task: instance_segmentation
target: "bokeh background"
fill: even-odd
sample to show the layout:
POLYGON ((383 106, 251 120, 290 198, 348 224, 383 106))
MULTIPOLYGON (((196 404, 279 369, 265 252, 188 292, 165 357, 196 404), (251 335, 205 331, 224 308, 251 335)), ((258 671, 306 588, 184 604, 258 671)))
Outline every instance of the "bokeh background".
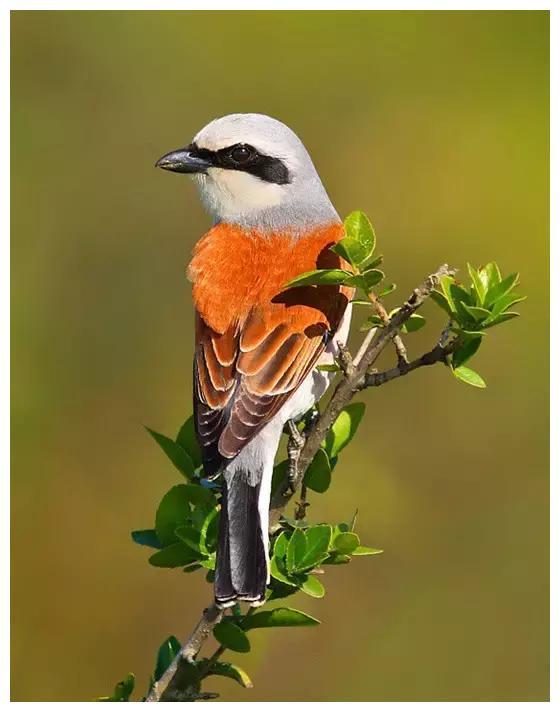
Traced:
MULTIPOLYGON (((227 679, 211 685, 229 700, 545 700, 548 694, 548 392, 549 22, 546 12, 17 12, 12 14, 12 640, 12 699, 17 700, 87 700, 106 693, 131 669, 143 693, 158 644, 171 633, 184 638, 210 595, 202 576, 149 567, 147 550, 131 543, 129 530, 151 526, 158 498, 180 478, 141 427, 144 423, 172 436, 190 410, 192 314, 184 268, 194 244, 210 224, 188 179, 153 169, 160 154, 184 144, 210 119, 230 112, 259 111, 281 118, 302 136, 341 215, 360 207, 372 217, 389 274, 401 286, 390 307, 443 260, 461 267, 496 259, 506 272, 520 270, 527 299, 521 306, 522 318, 490 332, 473 365, 490 384, 484 392, 456 382, 442 367, 427 369, 366 394, 367 414, 360 433, 338 467, 333 487, 312 506, 315 519, 348 520, 356 507, 363 543, 383 548, 385 554, 329 570, 324 601, 301 597, 293 603, 324 621, 319 629, 255 631, 250 655, 234 655, 253 677, 255 689, 243 690, 227 679)), ((412 352, 430 345, 441 324, 441 314, 429 304, 430 328, 407 339, 412 352)))

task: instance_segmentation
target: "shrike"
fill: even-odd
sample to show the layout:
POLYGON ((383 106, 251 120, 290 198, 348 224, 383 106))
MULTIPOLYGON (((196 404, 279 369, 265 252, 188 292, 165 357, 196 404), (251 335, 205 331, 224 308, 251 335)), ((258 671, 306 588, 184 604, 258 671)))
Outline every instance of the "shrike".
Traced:
POLYGON ((261 114, 233 114, 215 120, 204 127, 187 147, 165 154, 156 165, 166 170, 192 175, 197 183, 203 203, 213 219, 213 227, 197 242, 188 270, 195 305, 194 414, 206 477, 223 476, 214 599, 223 608, 239 600, 261 605, 270 576, 268 552, 268 516, 274 460, 285 422, 301 417, 325 392, 332 374, 314 369, 319 364, 332 363, 340 342, 345 344, 349 330, 352 290, 337 285, 285 288, 286 282, 312 269, 342 267, 342 259, 328 248, 344 236, 344 229, 304 145, 291 129, 279 121, 261 114))

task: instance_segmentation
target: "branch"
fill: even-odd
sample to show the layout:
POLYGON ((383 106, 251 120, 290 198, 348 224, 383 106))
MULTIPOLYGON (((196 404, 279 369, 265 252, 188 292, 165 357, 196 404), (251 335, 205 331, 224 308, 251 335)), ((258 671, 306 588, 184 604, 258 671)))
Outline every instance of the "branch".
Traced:
POLYGON ((429 352, 411 362, 400 363, 394 368, 379 373, 375 372, 366 374, 364 381, 361 387, 363 388, 380 386, 396 378, 403 376, 420 367, 432 365, 441 362, 445 362, 447 356, 453 353, 457 346, 457 341, 454 340, 445 345, 438 344, 429 352))
MULTIPOLYGON (((298 453, 292 452, 290 457, 296 464, 296 471, 292 473, 292 479, 287 475, 271 497, 269 516, 271 530, 274 530, 286 506, 302 482, 305 471, 315 456, 332 425, 345 406, 349 404, 355 393, 371 386, 379 386, 423 366, 428 366, 443 360, 457 347, 456 339, 446 344, 443 336, 432 350, 414 361, 408 362, 405 349, 398 332, 403 323, 422 306, 443 276, 455 274, 455 270, 443 265, 417 288, 403 305, 386 323, 382 328, 372 329, 366 336, 353 362, 345 347, 338 358, 343 374, 325 409, 297 446, 298 453), (391 341, 395 344, 398 361, 397 367, 381 373, 372 372, 373 367, 380 354, 391 341)), ((195 659, 214 627, 223 618, 223 613, 213 603, 203 614, 193 632, 171 665, 154 685, 147 698, 148 702, 186 699, 191 693, 188 682, 188 667, 195 659)), ((215 661, 224 650, 220 646, 210 660, 215 661)))
MULTIPOLYGON (((303 475, 315 456, 332 425, 342 410, 352 399, 355 393, 370 385, 366 380, 370 378, 368 373, 384 349, 397 333, 404 322, 419 309, 439 283, 442 276, 452 276, 456 271, 444 264, 415 289, 409 298, 403 305, 389 320, 386 326, 368 332, 353 363, 353 369, 341 378, 325 409, 307 436, 298 458, 297 472, 291 484, 291 491, 295 491, 303 479, 303 475)), ((291 495, 287 484, 284 480, 273 494, 270 507, 270 522, 271 526, 277 523, 291 495)), ((428 363, 418 363, 422 358, 409 364, 400 358, 397 368, 399 376, 428 363)), ((385 382, 397 377, 395 372, 385 382)))
POLYGON ((204 610, 201 618, 188 639, 171 664, 158 681, 155 682, 145 701, 150 702, 168 701, 186 696, 185 683, 185 678, 188 678, 188 668, 195 659, 216 624, 221 621, 224 612, 214 604, 204 610))
MULTIPOLYGON (((393 334, 391 338, 395 347, 398 363, 400 365, 408 362, 408 358, 406 348, 400 335, 398 332, 393 334)), ((384 306, 376 295, 373 292, 369 294, 369 298, 375 311, 380 318, 384 326, 388 325, 390 320, 389 316, 384 306)))

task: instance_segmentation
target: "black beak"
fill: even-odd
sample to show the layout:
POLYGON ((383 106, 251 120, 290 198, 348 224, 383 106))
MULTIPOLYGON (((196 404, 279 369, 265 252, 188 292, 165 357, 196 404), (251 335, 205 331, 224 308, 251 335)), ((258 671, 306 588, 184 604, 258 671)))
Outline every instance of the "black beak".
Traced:
POLYGON ((212 165, 210 161, 200 156, 190 147, 186 147, 168 153, 163 156, 156 162, 155 166, 173 172, 190 174, 199 173, 205 173, 208 168, 212 165))

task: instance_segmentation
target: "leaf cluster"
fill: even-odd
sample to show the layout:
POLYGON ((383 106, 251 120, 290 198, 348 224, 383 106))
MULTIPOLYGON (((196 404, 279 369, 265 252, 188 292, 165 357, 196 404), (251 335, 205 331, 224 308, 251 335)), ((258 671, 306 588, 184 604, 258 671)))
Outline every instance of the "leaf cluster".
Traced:
MULTIPOLYGON (((157 550, 149 558, 150 565, 161 568, 180 568, 187 573, 204 569, 208 581, 212 581, 216 562, 217 536, 221 494, 219 485, 204 478, 200 453, 194 433, 194 422, 191 415, 185 422, 174 439, 148 428, 148 432, 183 478, 182 482, 173 486, 162 498, 156 509, 154 527, 131 532, 134 543, 157 550)), ((283 517, 271 540, 271 580, 266 593, 267 602, 293 595, 300 591, 314 597, 323 597, 326 591, 320 579, 323 572, 317 566, 347 564, 353 556, 376 554, 382 550, 361 546, 354 522, 337 524, 312 524, 305 521, 283 517)), ((319 625, 319 620, 302 611, 286 606, 256 612, 250 608, 245 615, 237 604, 214 629, 214 637, 222 648, 241 653, 250 651, 249 631, 258 628, 319 625)), ((340 413, 305 476, 305 486, 317 493, 324 493, 328 488, 341 452, 355 436, 365 411, 364 403, 351 403, 340 413)), ((246 687, 252 686, 249 677, 239 666, 221 660, 201 658, 185 666, 190 699, 200 699, 202 681, 212 675, 225 676, 246 687)), ((160 647, 150 685, 157 681, 170 664, 180 648, 178 640, 172 635, 160 647)), ((111 700, 131 694, 134 683, 127 677, 115 690, 111 700)), ((286 459, 275 467, 273 487, 277 485, 288 464, 286 459)))
POLYGON ((135 542, 158 550, 148 559, 151 565, 164 568, 184 567, 186 573, 203 568, 212 573, 215 567, 220 496, 218 485, 203 478, 200 452, 194 433, 194 422, 191 416, 186 421, 174 440, 151 429, 146 429, 186 480, 186 483, 174 485, 163 497, 156 511, 154 528, 134 531, 131 536, 135 542))
POLYGON ((519 283, 519 273, 513 273, 503 279, 498 265, 493 261, 476 269, 468 263, 469 284, 465 285, 450 277, 442 277, 439 290, 432 291, 431 297, 448 315, 450 322, 450 331, 457 335, 457 347, 448 362, 453 374, 460 380, 476 387, 484 388, 486 384, 480 375, 464 365, 479 349, 487 330, 519 316, 519 313, 511 310, 514 305, 527 298, 513 291, 519 283))

